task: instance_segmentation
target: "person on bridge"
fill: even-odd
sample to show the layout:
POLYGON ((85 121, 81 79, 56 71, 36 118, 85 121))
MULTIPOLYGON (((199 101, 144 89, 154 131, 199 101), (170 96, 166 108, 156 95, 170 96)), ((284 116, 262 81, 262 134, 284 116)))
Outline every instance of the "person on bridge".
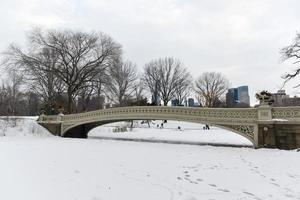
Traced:
POLYGON ((163 122, 162 124, 161 122, 161 127, 159 128, 164 128, 163 122))
POLYGON ((208 124, 206 124, 205 127, 206 130, 209 130, 210 128, 208 124))

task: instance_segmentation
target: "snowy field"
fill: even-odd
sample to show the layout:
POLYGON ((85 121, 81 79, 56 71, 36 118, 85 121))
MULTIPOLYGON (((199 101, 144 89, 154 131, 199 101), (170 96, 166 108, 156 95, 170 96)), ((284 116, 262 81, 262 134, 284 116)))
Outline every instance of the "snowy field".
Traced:
MULTIPOLYGON (((136 134, 141 133, 142 137, 153 137, 160 140, 160 134, 164 138, 171 138, 170 134, 178 139, 182 137, 176 134, 187 135, 189 139, 196 137, 194 131, 201 135, 196 139, 200 141, 203 136, 223 138, 225 143, 236 140, 230 139, 230 133, 224 131, 223 136, 217 137, 223 133, 217 129, 204 133, 192 124, 183 124, 182 131, 176 130, 177 122, 170 122, 162 129, 141 127, 134 129, 130 132, 114 132, 117 128, 109 126, 93 129, 89 139, 72 139, 55 137, 50 135, 36 124, 33 118, 28 118, 7 124, 1 120, 0 155, 0 199, 7 200, 13 199, 40 200, 51 200, 55 199, 70 200, 159 200, 225 200, 268 199, 272 200, 293 199, 300 200, 300 152, 271 149, 263 149, 223 147, 134 142, 97 139, 96 136, 122 135, 137 137, 136 134)), ((245 140, 241 140, 241 144, 245 144, 245 140)))

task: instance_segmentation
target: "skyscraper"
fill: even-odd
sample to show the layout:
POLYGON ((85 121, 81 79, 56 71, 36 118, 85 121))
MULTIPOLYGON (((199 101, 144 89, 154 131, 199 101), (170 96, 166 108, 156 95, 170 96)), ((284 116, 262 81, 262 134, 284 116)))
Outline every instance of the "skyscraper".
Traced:
POLYGON ((241 87, 233 88, 228 89, 228 91, 226 95, 226 103, 227 107, 249 107, 250 105, 250 99, 249 95, 248 86, 239 86, 241 87))

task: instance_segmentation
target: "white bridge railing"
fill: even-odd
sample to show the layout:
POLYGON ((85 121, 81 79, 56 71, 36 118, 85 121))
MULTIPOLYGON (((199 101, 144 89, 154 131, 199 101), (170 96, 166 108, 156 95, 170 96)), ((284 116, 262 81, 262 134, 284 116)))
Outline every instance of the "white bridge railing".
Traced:
POLYGON ((95 119, 99 119, 120 118, 125 120, 135 118, 137 119, 141 117, 144 118, 154 119, 158 117, 177 117, 178 119, 183 118, 207 121, 208 122, 231 122, 235 121, 242 122, 246 122, 250 123, 258 120, 258 113, 257 108, 191 108, 175 107, 153 106, 144 106, 142 107, 120 107, 105 109, 94 111, 82 113, 66 115, 58 116, 60 115, 52 115, 48 116, 44 115, 40 117, 40 121, 45 123, 50 122, 61 121, 65 123, 73 122, 74 123, 81 121, 91 120, 95 119))
MULTIPOLYGON (((173 118, 193 120, 209 122, 228 123, 230 124, 234 122, 243 123, 252 123, 256 122, 260 120, 259 112, 261 109, 260 107, 256 108, 195 108, 177 107, 155 106, 142 106, 138 107, 136 106, 134 107, 120 107, 98 110, 94 111, 75 114, 63 115, 41 115, 38 122, 45 123, 53 123, 57 122, 70 123, 75 123, 83 121, 95 120, 96 119, 100 120, 111 119, 140 119, 138 118, 144 119, 146 118, 151 119, 167 117, 166 118, 174 117, 173 118)), ((295 121, 300 121, 300 107, 271 107, 266 110, 272 114, 270 120, 295 121)))

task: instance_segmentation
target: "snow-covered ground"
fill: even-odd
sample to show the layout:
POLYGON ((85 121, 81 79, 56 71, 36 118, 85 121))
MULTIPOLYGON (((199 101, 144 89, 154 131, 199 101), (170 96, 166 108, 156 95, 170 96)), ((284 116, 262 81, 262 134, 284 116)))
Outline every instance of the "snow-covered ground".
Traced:
POLYGON ((51 134, 42 127, 35 122, 39 118, 37 117, 31 117, 21 116, 23 117, 16 116, 12 116, 8 117, 0 116, 0 136, 9 136, 7 137, 14 136, 51 136, 51 134))
POLYGON ((115 138, 130 139, 136 139, 146 141, 165 142, 167 141, 175 143, 200 144, 210 144, 237 145, 253 147, 253 144, 249 140, 242 136, 238 134, 218 128, 214 127, 210 127, 210 130, 203 130, 204 125, 200 124, 183 122, 177 121, 168 121, 167 123, 163 123, 163 129, 161 126, 162 121, 153 121, 149 124, 145 123, 141 124, 141 121, 135 121, 131 130, 131 123, 129 122, 114 123, 98 127, 92 130, 89 134, 90 138, 96 138, 111 139, 115 138), (118 128, 120 129, 126 127, 127 132, 117 132, 118 128))
MULTIPOLYGON (((229 200, 260 199, 265 200, 300 199, 300 152, 271 149, 260 149, 167 144, 130 142, 105 140, 92 138, 88 139, 70 139, 51 136, 43 129, 37 126, 33 119, 20 120, 14 128, 7 128, 4 136, 0 138, 0 199, 8 200, 12 199, 45 200, 61 199, 66 200, 72 199, 85 200, 178 200, 229 200)), ((152 129, 154 133, 160 134, 162 130, 170 133, 165 134, 177 134, 174 129, 152 129)), ((148 129, 139 127, 133 134, 141 133, 148 129)), ((97 135, 102 128, 92 130, 91 135, 97 135)), ((190 134, 188 128, 195 128, 186 126, 182 134, 190 134)), ((207 136, 214 133, 198 133, 207 136)), ((110 126, 103 129, 109 130, 110 126)))

